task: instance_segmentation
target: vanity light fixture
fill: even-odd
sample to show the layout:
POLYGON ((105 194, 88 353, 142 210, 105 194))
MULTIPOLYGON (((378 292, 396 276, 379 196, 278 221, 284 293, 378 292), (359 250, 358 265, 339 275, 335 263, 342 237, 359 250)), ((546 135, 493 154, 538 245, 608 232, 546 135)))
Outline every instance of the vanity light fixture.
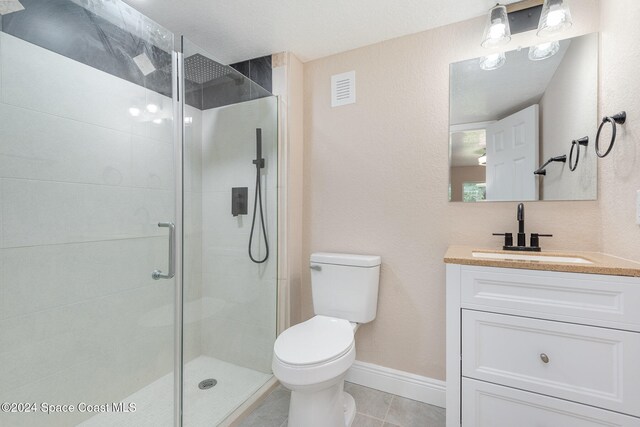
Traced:
POLYGON ((481 157, 478 158, 478 164, 481 166, 486 166, 487 157, 485 152, 481 157))
POLYGON ((555 41, 551 42, 548 42, 536 45, 529 48, 528 58, 533 61, 537 61, 546 59, 551 57, 559 51, 560 47, 559 41, 555 41))
POLYGON ((489 12, 481 46, 485 48, 491 48, 507 44, 511 39, 511 33, 506 6, 498 4, 489 11, 489 12))
POLYGON ((501 53, 496 53, 485 56, 480 58, 479 65, 482 70, 490 71, 495 70, 503 66, 506 62, 506 56, 504 52, 499 52, 501 53))
POLYGON ((571 27, 572 25, 572 20, 568 2, 568 0, 545 0, 538 26, 537 35, 543 37, 550 36, 561 32, 571 27))

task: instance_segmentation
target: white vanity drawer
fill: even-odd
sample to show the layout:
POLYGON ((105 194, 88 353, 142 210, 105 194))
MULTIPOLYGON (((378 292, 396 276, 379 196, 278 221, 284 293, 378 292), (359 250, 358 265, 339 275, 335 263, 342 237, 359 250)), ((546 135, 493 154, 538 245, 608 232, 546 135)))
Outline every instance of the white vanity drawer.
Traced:
POLYGON ((462 310, 462 376, 483 380, 579 402, 640 417, 640 333, 630 332, 468 310, 462 310))
POLYGON ((640 278, 511 269, 484 267, 462 266, 460 273, 461 284, 461 304, 464 308, 572 322, 640 332, 640 278))
POLYGON ((609 411, 528 392, 518 390, 470 379, 464 378, 462 386, 462 398, 463 404, 462 427, 604 427, 640 427, 640 419, 609 411))

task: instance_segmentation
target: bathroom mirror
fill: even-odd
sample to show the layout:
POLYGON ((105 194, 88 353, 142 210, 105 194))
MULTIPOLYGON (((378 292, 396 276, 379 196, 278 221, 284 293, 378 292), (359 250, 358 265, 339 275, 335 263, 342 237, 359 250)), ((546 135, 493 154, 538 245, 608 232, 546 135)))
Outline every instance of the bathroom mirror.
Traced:
POLYGON ((595 200, 597 196, 597 158, 593 148, 597 127, 598 33, 548 43, 542 40, 542 44, 450 64, 449 200, 467 202, 490 201, 583 200, 595 200), (571 143, 588 136, 588 145, 571 143), (551 158, 557 159, 541 168, 551 158), (566 162, 562 162, 562 156, 566 156, 566 162))

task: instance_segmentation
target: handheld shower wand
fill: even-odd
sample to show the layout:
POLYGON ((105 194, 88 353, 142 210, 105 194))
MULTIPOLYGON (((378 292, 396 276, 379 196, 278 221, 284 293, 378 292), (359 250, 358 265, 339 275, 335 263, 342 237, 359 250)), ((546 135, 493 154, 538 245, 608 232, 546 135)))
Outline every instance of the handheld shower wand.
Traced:
POLYGON ((263 158, 262 157, 262 129, 257 127, 256 132, 256 157, 257 157, 252 163, 257 166, 257 170, 261 169, 265 167, 265 162, 263 158))
POLYGON ((262 264, 269 258, 269 248, 266 231, 264 220, 264 216, 262 204, 260 174, 261 174, 260 170, 265 167, 265 161, 262 157, 262 128, 256 128, 256 159, 252 161, 256 168, 256 181, 254 201, 254 208, 248 250, 250 259, 255 263, 262 264), (252 251, 252 244, 255 226, 256 216, 258 209, 260 210, 260 219, 266 250, 264 258, 260 259, 254 258, 252 251))

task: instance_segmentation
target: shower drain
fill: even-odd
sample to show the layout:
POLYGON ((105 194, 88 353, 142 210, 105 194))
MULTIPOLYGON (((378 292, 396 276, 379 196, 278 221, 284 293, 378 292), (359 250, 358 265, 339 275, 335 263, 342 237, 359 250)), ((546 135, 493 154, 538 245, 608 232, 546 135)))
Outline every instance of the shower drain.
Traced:
POLYGON ((213 387, 217 384, 217 380, 215 379, 206 379, 202 381, 201 381, 198 386, 200 390, 205 390, 209 389, 213 387))

